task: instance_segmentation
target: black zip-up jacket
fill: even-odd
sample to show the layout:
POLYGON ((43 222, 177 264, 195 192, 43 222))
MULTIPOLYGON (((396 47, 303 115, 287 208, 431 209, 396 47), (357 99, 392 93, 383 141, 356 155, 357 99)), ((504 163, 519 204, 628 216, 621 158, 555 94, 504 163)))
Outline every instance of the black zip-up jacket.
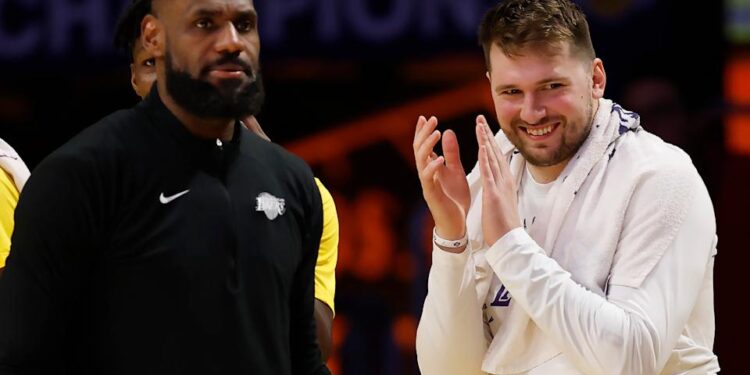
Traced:
POLYGON ((116 112, 91 126, 45 159, 34 171, 17 205, 15 231, 5 273, 0 280, 0 374, 224 374, 328 374, 316 344, 313 311, 314 268, 322 229, 321 198, 308 165, 276 145, 261 139, 237 123, 231 142, 195 138, 161 102, 155 89, 144 102, 129 110, 116 112))

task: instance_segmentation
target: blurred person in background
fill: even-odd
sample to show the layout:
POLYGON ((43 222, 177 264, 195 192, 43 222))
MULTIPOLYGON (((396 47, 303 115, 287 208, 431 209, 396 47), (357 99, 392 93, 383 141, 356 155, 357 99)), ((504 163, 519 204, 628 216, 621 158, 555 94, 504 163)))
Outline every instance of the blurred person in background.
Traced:
POLYGON ((14 227, 14 213, 19 197, 19 195, 30 174, 29 170, 17 152, 4 140, 0 139, 0 182, 0 277, 2 277, 4 267, 11 245, 11 238, 14 227))
POLYGON ((622 103, 625 107, 637 112, 647 123, 648 131, 668 142, 679 147, 684 150, 689 151, 689 141, 696 133, 690 123, 688 114, 675 84, 664 78, 652 77, 643 77, 632 81, 627 84, 623 94, 622 103))

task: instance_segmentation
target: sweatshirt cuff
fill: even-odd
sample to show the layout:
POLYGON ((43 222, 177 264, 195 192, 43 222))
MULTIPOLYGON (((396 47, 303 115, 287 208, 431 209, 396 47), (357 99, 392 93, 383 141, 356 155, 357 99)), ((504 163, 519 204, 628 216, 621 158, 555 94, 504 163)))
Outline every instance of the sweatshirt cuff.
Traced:
POLYGON ((467 262, 471 253, 471 242, 470 240, 463 252, 459 253, 454 253, 443 250, 433 243, 433 247, 432 260, 433 265, 439 265, 453 267, 463 267, 467 262))

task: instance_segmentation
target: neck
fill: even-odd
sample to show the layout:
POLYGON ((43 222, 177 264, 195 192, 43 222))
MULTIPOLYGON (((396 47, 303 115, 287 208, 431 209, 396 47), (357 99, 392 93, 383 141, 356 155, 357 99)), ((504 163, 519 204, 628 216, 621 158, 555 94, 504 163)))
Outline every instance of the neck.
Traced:
POLYGON ((553 181, 557 179, 561 173, 568 163, 569 159, 555 165, 549 166, 537 166, 530 163, 527 164, 528 169, 535 181, 541 184, 545 184, 553 181))
POLYGON ((185 127, 189 132, 197 137, 205 139, 220 139, 226 141, 232 140, 234 129, 235 119, 215 118, 204 118, 198 117, 185 109, 177 103, 174 100, 168 93, 163 80, 157 80, 158 89, 158 93, 161 100, 167 108, 185 127))

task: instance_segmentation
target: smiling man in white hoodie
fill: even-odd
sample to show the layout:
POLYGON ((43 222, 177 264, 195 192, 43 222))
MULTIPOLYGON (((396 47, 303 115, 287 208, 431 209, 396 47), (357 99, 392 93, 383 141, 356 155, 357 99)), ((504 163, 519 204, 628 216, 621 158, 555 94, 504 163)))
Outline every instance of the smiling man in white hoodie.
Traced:
POLYGON ((414 151, 423 194, 435 222, 433 258, 425 304, 417 335, 418 360, 422 374, 708 374, 720 371, 714 352, 713 268, 716 244, 714 211, 706 189, 687 154, 643 129, 639 116, 602 97, 607 82, 603 63, 595 54, 583 12, 569 0, 506 0, 487 12, 479 30, 487 64, 487 74, 501 131, 493 136, 483 116, 476 118, 476 133, 480 148, 477 165, 467 177, 460 163, 456 133, 436 131, 437 119, 420 117, 416 127, 414 151), (441 139, 445 155, 439 156, 432 151, 441 139))

